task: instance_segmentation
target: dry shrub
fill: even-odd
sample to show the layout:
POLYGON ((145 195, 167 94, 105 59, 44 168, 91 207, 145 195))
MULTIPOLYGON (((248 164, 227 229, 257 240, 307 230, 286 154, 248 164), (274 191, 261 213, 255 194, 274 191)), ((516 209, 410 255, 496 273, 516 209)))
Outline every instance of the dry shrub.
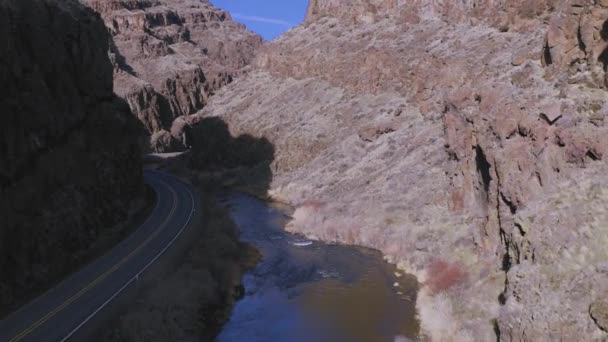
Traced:
POLYGON ((312 209, 316 210, 320 209, 325 206, 325 203, 322 202, 317 200, 306 200, 300 205, 303 207, 309 207, 312 209))
POLYGON ((478 341, 471 336, 470 332, 465 329, 462 321, 454 317, 453 310, 453 305, 448 294, 444 293, 440 293, 436 295, 430 295, 425 291, 421 291, 417 299, 417 307, 421 323, 421 327, 425 334, 428 334, 428 341, 455 342, 469 342, 478 341))
POLYGON ((466 277, 466 273, 460 263, 452 263, 439 259, 434 259, 428 267, 427 276, 427 280, 425 284, 430 290, 434 294, 444 291, 465 281, 466 277))

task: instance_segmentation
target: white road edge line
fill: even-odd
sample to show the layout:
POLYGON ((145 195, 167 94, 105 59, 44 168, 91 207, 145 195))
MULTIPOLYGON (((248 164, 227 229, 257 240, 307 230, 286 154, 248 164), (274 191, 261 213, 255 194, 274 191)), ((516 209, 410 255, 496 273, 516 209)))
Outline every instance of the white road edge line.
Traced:
MULTIPOLYGON (((195 209, 195 204, 194 197, 191 191, 188 186, 185 186, 190 196, 192 205, 192 209, 188 218, 186 222, 175 236, 149 263, 116 292, 107 300, 83 321, 65 337, 60 342, 64 342, 70 338, 100 311, 106 306, 125 289, 132 283, 155 262, 177 239, 182 233, 188 225, 194 213, 195 209)), ((161 180, 158 179, 156 180, 168 187, 170 185, 161 180)), ((181 184, 185 185, 185 184, 178 180, 181 184)))

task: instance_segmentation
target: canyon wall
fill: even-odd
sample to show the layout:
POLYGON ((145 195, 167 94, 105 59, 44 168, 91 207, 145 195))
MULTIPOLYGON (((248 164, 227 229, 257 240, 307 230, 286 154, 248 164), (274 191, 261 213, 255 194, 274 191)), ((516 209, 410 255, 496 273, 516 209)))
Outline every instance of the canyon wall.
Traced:
MULTIPOLYGON (((459 23, 474 24, 483 23, 503 30, 531 28, 530 25, 544 18, 547 14, 561 7, 567 7, 569 2, 556 0, 466 0, 462 1, 438 0, 310 0, 307 12, 306 22, 311 23, 325 17, 337 18, 344 22, 352 24, 371 23, 391 16, 396 17, 403 23, 418 23, 422 20, 433 19, 448 21, 452 23, 459 23)), ((583 5, 581 0, 580 4, 574 2, 574 6, 583 5)))
POLYGON ((127 101, 132 111, 144 125, 149 135, 151 149, 158 152, 182 150, 189 146, 188 142, 181 140, 172 128, 174 120, 179 117, 195 113, 204 107, 211 95, 243 72, 254 56, 254 52, 262 43, 262 38, 232 20, 229 14, 214 7, 206 0, 80 0, 101 14, 113 38, 110 53, 114 68, 114 85, 116 93, 127 101))
POLYGON ((203 110, 182 120, 187 128, 181 135, 196 134, 196 124, 208 116, 217 116, 227 123, 233 135, 247 134, 268 139, 275 148, 271 196, 297 206, 289 229, 320 239, 369 246, 382 250, 390 260, 418 276, 423 286, 416 302, 424 337, 437 341, 540 340, 597 340, 607 338, 608 288, 605 244, 608 240, 608 199, 605 155, 608 147, 606 73, 606 4, 602 1, 529 0, 515 1, 491 1, 311 0, 305 22, 259 50, 251 73, 219 91, 203 110))
POLYGON ((99 240, 111 226, 125 219, 134 200, 140 197, 143 187, 140 153, 136 138, 143 131, 125 103, 113 94, 112 67, 107 54, 109 37, 102 21, 95 13, 74 0, 7 0, 0 2, 0 35, 3 47, 0 51, 0 107, 4 123, 0 128, 0 253, 2 275, 0 282, 0 312, 5 313, 21 300, 26 299, 67 274, 88 257, 92 245, 99 240))

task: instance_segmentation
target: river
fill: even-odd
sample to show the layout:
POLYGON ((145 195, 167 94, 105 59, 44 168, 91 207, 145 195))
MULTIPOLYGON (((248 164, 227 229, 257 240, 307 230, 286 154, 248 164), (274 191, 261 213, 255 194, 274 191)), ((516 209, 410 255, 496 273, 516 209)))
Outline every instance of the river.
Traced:
POLYGON ((234 307, 231 318, 225 325, 217 338, 217 342, 273 342, 277 342, 404 341, 416 340, 419 327, 415 316, 416 280, 413 276, 405 275, 394 266, 385 262, 379 252, 364 248, 322 243, 285 232, 284 227, 289 218, 282 208, 243 194, 228 194, 221 199, 221 203, 229 208, 232 217, 241 232, 241 239, 256 246, 263 256, 263 260, 244 276, 245 295, 234 307))

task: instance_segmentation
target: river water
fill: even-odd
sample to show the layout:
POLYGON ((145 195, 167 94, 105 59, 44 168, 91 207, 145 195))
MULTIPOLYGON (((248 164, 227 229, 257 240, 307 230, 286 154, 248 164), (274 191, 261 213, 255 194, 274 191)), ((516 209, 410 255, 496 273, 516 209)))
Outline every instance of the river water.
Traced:
POLYGON ((240 229, 241 239, 256 246, 264 257, 256 268, 246 274, 243 280, 246 295, 235 306, 231 317, 217 338, 217 342, 276 342, 280 342, 403 341, 416 340, 419 327, 415 315, 416 278, 402 274, 394 266, 384 262, 379 252, 362 248, 313 242, 284 231, 288 216, 279 207, 242 194, 229 194, 220 201, 229 208, 233 219, 240 229))

